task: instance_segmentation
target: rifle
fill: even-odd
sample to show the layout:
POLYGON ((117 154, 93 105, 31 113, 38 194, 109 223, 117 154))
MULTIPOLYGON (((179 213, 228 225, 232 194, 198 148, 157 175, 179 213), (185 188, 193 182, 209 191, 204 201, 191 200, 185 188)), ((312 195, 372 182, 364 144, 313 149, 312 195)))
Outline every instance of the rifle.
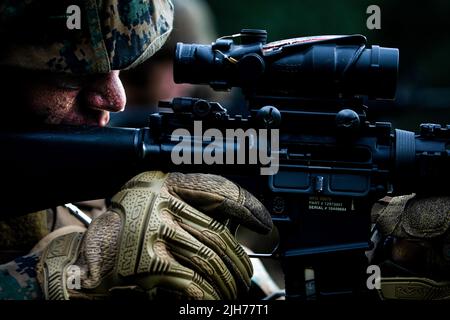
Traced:
POLYGON ((219 38, 213 45, 177 44, 174 65, 174 78, 176 82, 208 84, 215 89, 241 88, 248 102, 249 115, 230 115, 220 103, 193 98, 177 98, 170 102, 161 102, 160 107, 170 109, 149 116, 149 127, 135 128, 49 127, 25 130, 3 130, 0 139, 5 151, 4 179, 8 188, 3 194, 3 203, 12 211, 40 208, 72 201, 111 196, 132 175, 142 171, 154 169, 171 171, 220 173, 241 184, 261 200, 270 212, 279 233, 280 241, 275 253, 268 255, 282 260, 287 299, 305 299, 309 298, 304 269, 314 269, 316 298, 371 295, 365 286, 367 262, 364 252, 372 247, 370 214, 372 205, 381 197, 413 193, 433 195, 449 193, 442 185, 450 177, 449 146, 450 141, 449 126, 422 124, 419 134, 394 128, 387 122, 370 123, 367 118, 368 108, 364 106, 362 97, 392 99, 395 95, 398 67, 398 49, 367 45, 364 36, 327 36, 291 39, 266 44, 267 34, 264 30, 243 29, 239 35, 219 38), (267 164, 256 161, 249 155, 262 150, 276 161, 276 174, 260 175, 261 171, 267 164), (228 130, 243 132, 245 138, 225 137, 228 130), (23 196, 16 191, 27 192, 27 202, 19 201, 23 196), (260 130, 267 130, 265 139, 259 139, 260 130), (175 164, 174 154, 186 161, 175 164), (232 166, 221 159, 234 159, 232 166), (205 154, 209 155, 209 164, 205 163, 205 154), (219 136, 227 138, 220 143, 219 136))

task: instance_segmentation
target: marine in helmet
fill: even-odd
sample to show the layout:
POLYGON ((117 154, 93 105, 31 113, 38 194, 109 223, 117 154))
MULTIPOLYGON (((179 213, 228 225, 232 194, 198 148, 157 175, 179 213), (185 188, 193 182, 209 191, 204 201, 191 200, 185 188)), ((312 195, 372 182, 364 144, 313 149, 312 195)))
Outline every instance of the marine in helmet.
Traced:
MULTIPOLYGON (((29 250, 34 242, 45 236, 53 239, 29 255, 20 256, 13 250, 14 260, 0 267, 0 297, 6 299, 38 299, 107 298, 113 295, 128 296, 140 295, 146 298, 171 297, 198 299, 234 299, 246 294, 249 288, 252 268, 249 258, 224 224, 230 219, 260 232, 268 232, 272 226, 269 214, 259 201, 239 186, 221 177, 207 174, 192 174, 145 172, 130 180, 112 199, 107 211, 94 220, 86 230, 57 230, 55 234, 47 235, 45 211, 8 219, 1 223, 2 251, 19 248, 21 252, 29 250)), ((108 124, 110 113, 122 111, 126 104, 126 95, 119 77, 119 70, 132 68, 144 61, 160 49, 171 32, 174 8, 169 0, 140 1, 134 0, 89 0, 67 1, 24 0, 20 1, 3 1, 0 5, 0 33, 4 45, 0 57, 1 76, 8 81, 0 89, 4 105, 11 107, 2 109, 10 125, 23 126, 38 124, 60 124, 104 126, 108 124), (74 5, 80 8, 80 29, 67 27, 67 8, 74 5)))

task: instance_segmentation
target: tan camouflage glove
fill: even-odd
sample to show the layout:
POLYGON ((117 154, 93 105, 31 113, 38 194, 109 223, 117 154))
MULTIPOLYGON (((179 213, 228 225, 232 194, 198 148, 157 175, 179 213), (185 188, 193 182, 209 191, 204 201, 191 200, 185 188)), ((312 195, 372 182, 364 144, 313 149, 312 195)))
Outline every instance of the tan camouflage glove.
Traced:
POLYGON ((381 236, 380 246, 383 247, 375 258, 381 266, 381 294, 384 299, 450 299, 450 197, 435 197, 419 198, 413 195, 409 195, 386 199, 373 208, 372 217, 381 236))
POLYGON ((113 197, 109 210, 93 221, 85 233, 73 233, 62 236, 52 241, 43 253, 38 270, 38 277, 46 299, 105 298, 114 294, 141 294, 147 298, 175 297, 195 299, 234 299, 248 290, 252 273, 252 267, 248 257, 224 225, 208 216, 212 214, 218 219, 232 218, 237 222, 260 232, 268 232, 272 227, 270 215, 260 202, 245 190, 224 178, 215 175, 199 174, 164 173, 155 171, 143 173, 133 178, 113 197), (75 284, 73 276, 78 266, 81 272, 81 289, 68 289, 75 284))

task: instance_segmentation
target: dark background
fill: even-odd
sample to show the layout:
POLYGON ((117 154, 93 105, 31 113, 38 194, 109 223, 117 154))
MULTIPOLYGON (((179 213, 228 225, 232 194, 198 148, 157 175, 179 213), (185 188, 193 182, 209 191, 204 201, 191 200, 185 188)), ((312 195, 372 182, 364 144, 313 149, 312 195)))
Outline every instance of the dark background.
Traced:
POLYGON ((350 34, 357 33, 365 35, 368 39, 368 43, 389 47, 396 47, 400 49, 400 73, 396 101, 370 104, 370 115, 374 120, 391 121, 395 126, 416 131, 421 122, 433 122, 443 124, 450 123, 450 1, 438 0, 416 2, 392 0, 379 1, 293 0, 229 0, 225 1, 208 0, 216 19, 216 28, 219 36, 238 33, 241 28, 259 28, 268 30, 269 42, 285 38, 323 34, 350 34), (381 30, 369 30, 366 25, 366 21, 369 16, 366 12, 368 5, 379 5, 381 12, 381 30))

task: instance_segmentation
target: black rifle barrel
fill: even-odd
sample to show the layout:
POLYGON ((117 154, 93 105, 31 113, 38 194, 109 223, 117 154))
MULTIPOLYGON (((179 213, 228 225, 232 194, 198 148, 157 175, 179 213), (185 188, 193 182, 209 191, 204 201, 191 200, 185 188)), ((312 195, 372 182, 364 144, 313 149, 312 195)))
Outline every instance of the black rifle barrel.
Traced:
MULTIPOLYGON (((70 127, 55 126, 31 130, 4 130, 0 134, 0 142, 2 146, 2 203, 7 209, 5 213, 15 214, 28 212, 70 202, 108 197, 112 196, 129 179, 134 175, 146 170, 154 170, 192 172, 202 172, 248 176, 257 175, 261 166, 257 164, 226 165, 222 164, 188 163, 181 165, 174 164, 171 155, 178 142, 169 140, 159 141, 153 139, 149 128, 134 129, 128 128, 70 127)), ((450 176, 450 163, 448 154, 449 138, 441 133, 415 136, 412 132, 397 130, 392 140, 391 159, 380 159, 376 161, 390 161, 392 170, 389 183, 393 183, 395 193, 419 192, 434 194, 447 194, 450 189, 444 185, 450 176)), ((230 148, 224 148, 222 152, 237 152, 247 147, 234 142, 230 148)), ((206 145, 190 149, 190 158, 195 159, 194 153, 203 153, 206 145)), ((441 129, 446 132, 446 128, 441 129)))
MULTIPOLYGON (((170 142, 157 142, 153 140, 149 128, 114 128, 59 126, 49 126, 44 128, 23 130, 3 130, 0 134, 0 144, 3 150, 2 191, 2 204, 6 207, 5 214, 13 214, 24 213, 76 201, 111 197, 124 183, 135 175, 146 170, 154 170, 192 172, 207 172, 224 173, 228 170, 242 174, 251 174, 258 165, 246 165, 228 166, 214 165, 210 166, 198 163, 175 165, 171 160, 171 152, 178 141, 170 142)), ((204 145, 190 150, 193 159, 196 152, 203 153, 204 145)), ((243 148, 236 143, 231 148, 223 151, 236 153, 236 148, 243 148)))
POLYGON ((112 194, 132 175, 137 172, 142 154, 142 131, 137 129, 92 128, 84 127, 47 127, 35 129, 3 131, 0 135, 0 140, 3 150, 3 190, 2 194, 3 204, 7 207, 6 214, 25 213, 29 210, 37 210, 73 201, 102 198, 112 194))

